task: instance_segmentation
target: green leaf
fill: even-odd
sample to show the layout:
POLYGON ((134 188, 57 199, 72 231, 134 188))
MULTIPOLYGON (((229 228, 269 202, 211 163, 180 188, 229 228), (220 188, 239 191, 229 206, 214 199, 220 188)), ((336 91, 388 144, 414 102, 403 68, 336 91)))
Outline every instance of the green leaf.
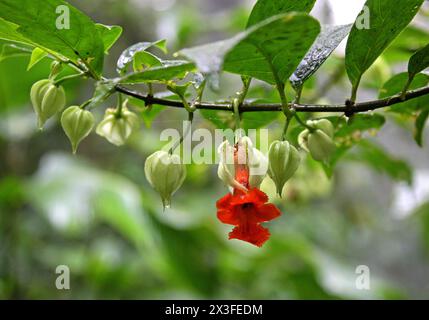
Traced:
POLYGON ((421 48, 427 45, 427 37, 428 35, 426 30, 416 25, 411 24, 401 32, 400 36, 395 39, 389 47, 389 49, 383 55, 385 59, 389 64, 402 63, 409 60, 411 55, 412 55, 421 48))
POLYGON ((48 54, 47 52, 39 48, 34 48, 31 55, 30 61, 28 65, 27 70, 28 70, 32 69, 35 65, 45 58, 48 54))
MULTIPOLYGON (((399 94, 400 94, 408 81, 409 77, 408 73, 404 72, 394 76, 388 81, 384 84, 382 89, 380 90, 379 97, 381 99, 399 94)), ((423 108, 427 107, 429 104, 429 96, 423 96, 418 98, 417 98, 394 105, 390 107, 389 111, 402 114, 408 114, 410 115, 423 108)), ((429 76, 424 74, 418 73, 414 78, 409 88, 410 90, 414 90, 426 86, 429 82, 429 76)))
POLYGON ((0 62, 5 59, 14 57, 25 56, 29 55, 32 51, 31 47, 20 44, 4 44, 1 49, 0 54, 0 62))
POLYGON ((273 71, 281 82, 285 83, 299 64, 316 38, 320 30, 320 24, 313 18, 300 12, 272 17, 230 39, 192 48, 184 49, 180 53, 195 62, 200 72, 204 74, 218 74, 222 68, 226 71, 256 78, 272 84, 276 83, 273 71))
POLYGON ((358 114, 353 116, 353 118, 347 123, 344 121, 339 121, 337 125, 335 136, 337 138, 342 138, 354 135, 358 133, 362 133, 369 130, 378 130, 386 123, 385 117, 379 114, 358 114))
POLYGON ((165 39, 161 39, 163 40, 160 40, 156 42, 155 41, 155 46, 159 49, 165 54, 169 53, 168 52, 167 44, 167 40, 165 39))
POLYGON ((349 78, 354 88, 357 89, 362 76, 390 44, 411 21, 417 13, 424 0, 411 0, 403 1, 381 0, 367 0, 365 5, 368 10, 361 11, 369 14, 368 18, 370 23, 369 29, 363 28, 359 25, 359 21, 355 23, 350 34, 346 50, 346 67, 349 78))
POLYGON ((293 12, 310 12, 314 5, 316 0, 258 0, 253 9, 250 16, 247 24, 247 28, 248 28, 256 24, 273 16, 286 13, 293 12))
MULTIPOLYGON (((18 26, 15 30, 11 38, 17 38, 16 41, 22 41, 29 40, 29 44, 33 44, 52 53, 65 57, 77 64, 84 64, 98 74, 102 72, 104 56, 104 46, 96 26, 91 19, 69 4, 60 0, 46 0, 42 1, 24 0, 2 0, 0 3, 0 18, 5 20, 18 26), (69 9, 70 29, 57 29, 57 20, 62 16, 55 10, 61 6, 65 6, 69 9)), ((0 36, 4 33, 0 29, 0 36)))
POLYGON ((421 49, 414 54, 411 58, 409 62, 408 68, 408 72, 413 75, 414 75, 420 72, 429 67, 429 43, 427 46, 421 49))
POLYGON ((143 42, 137 43, 129 47, 123 51, 117 62, 117 72, 121 75, 126 74, 128 66, 133 62, 135 56, 138 52, 142 52, 146 51, 151 48, 156 47, 165 52, 166 48, 166 40, 160 40, 155 42, 143 42))
POLYGON ((192 61, 196 63, 198 69, 203 75, 212 77, 217 78, 222 68, 225 56, 227 52, 231 50, 238 41, 243 38, 246 33, 240 33, 235 37, 230 39, 190 48, 182 49, 178 54, 187 58, 192 61))
POLYGON ((253 28, 249 29, 250 33, 241 40, 226 54, 224 64, 224 70, 230 72, 253 77, 275 85, 278 81, 282 83, 286 83, 312 45, 320 31, 320 26, 318 21, 306 14, 298 13, 278 16, 267 20, 253 28))
POLYGON ((159 67, 163 66, 161 60, 157 58, 157 57, 150 53, 145 51, 140 51, 142 52, 138 52, 134 55, 133 64, 133 68, 135 72, 140 72, 147 68, 155 67, 159 67))
POLYGON ((27 44, 33 44, 30 40, 21 35, 17 30, 19 26, 13 23, 7 21, 1 18, 1 15, 0 17, 0 39, 27 44))
POLYGON ((115 86, 119 83, 120 79, 114 79, 112 80, 102 80, 97 82, 95 91, 93 97, 91 98, 91 102, 87 108, 91 109, 101 104, 113 94, 115 90, 115 86))
POLYGON ((376 144, 367 140, 364 140, 359 143, 358 147, 357 152, 349 155, 348 159, 351 160, 365 163, 378 172, 387 174, 393 179, 397 181, 404 181, 411 185, 412 181, 412 176, 413 178, 412 170, 408 163, 402 160, 394 158, 379 146, 376 144))
POLYGON ((109 54, 108 53, 111 48, 117 41, 120 37, 123 31, 122 27, 118 26, 109 26, 101 24, 96 24, 96 28, 98 29, 99 33, 104 45, 104 50, 105 54, 109 54))
POLYGON ((167 62, 165 60, 162 67, 156 67, 148 69, 142 72, 134 73, 128 75, 124 77, 120 80, 120 83, 125 84, 143 83, 154 82, 163 82, 171 80, 175 78, 182 78, 189 72, 195 70, 195 65, 191 62, 176 60, 167 62))
POLYGON ((302 86, 307 79, 316 72, 349 33, 351 29, 351 25, 342 25, 338 26, 322 26, 322 31, 309 51, 291 77, 290 80, 294 88, 302 87, 302 86))
POLYGON ((429 116, 429 109, 421 111, 417 118, 415 124, 415 131, 414 138, 417 144, 421 147, 423 147, 423 135, 426 122, 429 116))

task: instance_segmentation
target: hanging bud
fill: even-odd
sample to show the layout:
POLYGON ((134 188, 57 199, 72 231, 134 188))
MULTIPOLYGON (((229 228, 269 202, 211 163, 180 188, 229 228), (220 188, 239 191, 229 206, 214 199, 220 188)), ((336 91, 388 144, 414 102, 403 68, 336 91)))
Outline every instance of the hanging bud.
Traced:
POLYGON ((51 80, 40 80, 33 85, 31 91, 31 100, 35 111, 38 117, 38 125, 40 129, 42 129, 47 120, 59 112, 65 107, 66 101, 65 91, 62 86, 57 87, 51 80))
POLYGON ((335 144, 333 140, 334 134, 334 128, 332 124, 329 120, 325 119, 320 119, 322 120, 308 121, 307 124, 311 127, 315 129, 315 130, 311 132, 307 129, 302 132, 301 133, 298 138, 298 142, 302 148, 309 152, 316 161, 328 161, 334 152, 336 148, 335 144))
POLYGON ((313 127, 322 131, 327 135, 332 138, 333 138, 334 134, 334 128, 332 124, 329 120, 325 119, 322 119, 318 120, 311 120, 306 123, 311 127, 313 127))
POLYGON ((171 155, 167 152, 163 151, 158 151, 148 157, 145 163, 145 174, 148 181, 153 188, 160 194, 164 208, 170 207, 172 195, 180 188, 184 181, 186 176, 186 167, 181 162, 179 155, 171 155))
POLYGON ((271 178, 274 182, 276 186, 278 195, 281 197, 283 188, 286 182, 291 178, 298 168, 300 163, 300 156, 298 150, 292 145, 286 141, 274 141, 271 145, 269 151, 268 158, 269 156, 269 166, 268 173, 271 178))
POLYGON ((298 137, 298 142, 299 146, 307 152, 310 152, 308 148, 308 137, 310 133, 308 129, 306 129, 300 133, 298 137))
POLYGON ((92 130, 94 126, 95 122, 94 117, 90 111, 84 110, 78 106, 73 106, 66 109, 63 113, 61 119, 61 123, 64 130, 72 145, 73 153, 76 153, 78 146, 82 140, 88 136, 92 130))
POLYGON ((321 130, 317 130, 310 134, 308 138, 308 147, 313 158, 317 161, 328 161, 336 149, 335 143, 334 143, 332 138, 327 135, 326 133, 321 130))
POLYGON ((218 176, 225 184, 233 188, 246 191, 247 187, 254 188, 259 187, 266 175, 268 168, 268 162, 267 157, 254 147, 249 137, 241 137, 234 147, 230 145, 228 141, 223 142, 218 149, 218 152, 220 156, 220 160, 218 170, 218 176), (236 167, 239 165, 246 165, 249 171, 249 186, 243 186, 243 184, 235 179, 236 173, 236 167))
POLYGON ((111 143, 117 146, 121 146, 124 145, 132 133, 139 128, 139 120, 138 116, 134 113, 130 112, 127 108, 123 107, 119 115, 116 109, 110 109, 106 110, 105 116, 102 122, 97 126, 96 133, 101 136, 107 139, 111 143))

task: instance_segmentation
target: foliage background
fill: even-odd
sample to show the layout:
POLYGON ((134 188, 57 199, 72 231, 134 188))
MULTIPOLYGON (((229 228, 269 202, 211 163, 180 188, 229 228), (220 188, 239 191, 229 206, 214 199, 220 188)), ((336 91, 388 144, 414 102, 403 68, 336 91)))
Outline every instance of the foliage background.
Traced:
MULTIPOLYGON (((273 199, 285 214, 269 225, 274 235, 262 250, 243 243, 226 240, 230 227, 219 224, 216 218, 215 202, 228 191, 216 177, 216 166, 191 165, 185 185, 175 197, 173 209, 163 212, 158 197, 150 188, 144 177, 143 166, 146 156, 160 147, 159 132, 166 127, 179 127, 186 115, 181 111, 161 112, 151 124, 149 115, 144 115, 148 126, 135 135, 126 147, 116 148, 94 133, 83 143, 77 156, 71 156, 68 142, 57 121, 52 121, 43 133, 36 130, 36 122, 29 100, 29 89, 36 80, 46 77, 50 62, 43 62, 30 72, 25 72, 28 56, 0 61, 0 298, 41 299, 102 298, 161 299, 192 298, 257 299, 427 298, 429 294, 429 189, 428 144, 421 150, 414 142, 412 136, 413 124, 396 113, 388 113, 388 124, 379 133, 371 132, 367 136, 375 151, 365 155, 352 151, 337 167, 330 182, 320 167, 310 160, 288 186, 286 200, 273 199), (71 270, 71 291, 60 291, 55 288, 55 267, 67 264, 71 270), (371 291, 356 290, 357 265, 368 265, 371 271, 371 291)), ((122 50, 136 42, 167 38, 170 51, 227 37, 242 30, 252 2, 237 0, 152 0, 69 1, 101 23, 123 25, 125 33, 109 55, 106 65, 113 77, 116 59, 122 50)), ((394 74, 406 70, 406 62, 412 52, 428 42, 427 4, 414 22, 394 43, 366 76, 359 100, 373 99, 378 96, 377 90, 394 74)), ((340 49, 311 80, 304 93, 304 100, 339 102, 349 96, 350 88, 344 72, 344 57, 340 49)), ((347 12, 341 11, 339 1, 319 1, 313 14, 326 24, 352 22, 364 2, 355 0, 347 12), (353 17, 350 21, 337 21, 345 12, 353 17)), ((83 101, 91 95, 90 83, 73 82, 67 85, 69 103, 83 101)), ((207 98, 232 96, 240 84, 237 76, 226 75, 222 79, 220 93, 209 93, 207 98)), ((272 99, 273 88, 265 86, 263 91, 254 87, 250 95, 272 99)), ((270 124, 271 139, 280 133, 281 123, 270 124)), ((195 127, 214 128, 210 123, 198 116, 195 127)), ((267 179, 263 188, 273 196, 273 185, 267 179)), ((98 109, 97 117, 101 119, 103 111, 98 109)))

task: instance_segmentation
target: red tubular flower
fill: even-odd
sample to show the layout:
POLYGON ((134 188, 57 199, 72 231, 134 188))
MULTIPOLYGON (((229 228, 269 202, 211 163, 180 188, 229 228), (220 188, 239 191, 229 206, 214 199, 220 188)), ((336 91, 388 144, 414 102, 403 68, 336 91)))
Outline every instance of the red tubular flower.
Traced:
POLYGON ((280 216, 282 214, 275 205, 268 203, 268 196, 257 188, 249 189, 249 170, 247 165, 243 165, 237 164, 236 153, 236 149, 234 158, 235 166, 235 177, 236 181, 243 185, 248 191, 246 192, 235 188, 233 194, 229 193, 217 202, 217 217, 223 223, 232 225, 236 227, 229 233, 229 239, 237 239, 248 242, 256 246, 260 247, 270 238, 270 233, 268 229, 261 226, 261 223, 270 221, 280 216))

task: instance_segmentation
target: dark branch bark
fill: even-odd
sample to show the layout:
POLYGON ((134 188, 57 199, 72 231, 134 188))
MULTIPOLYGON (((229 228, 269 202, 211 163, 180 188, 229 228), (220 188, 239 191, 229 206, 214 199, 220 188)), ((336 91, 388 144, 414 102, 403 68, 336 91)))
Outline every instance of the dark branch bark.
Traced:
MULTIPOLYGON (((417 98, 429 94, 429 86, 414 90, 408 91, 404 98, 400 94, 383 99, 359 103, 357 103, 352 106, 347 106, 346 104, 334 105, 295 104, 289 104, 289 106, 299 112, 331 112, 348 113, 350 114, 370 111, 391 106, 399 103, 417 98)), ((116 91, 143 101, 149 105, 153 104, 178 108, 184 108, 183 102, 156 98, 133 91, 122 86, 117 86, 116 91)), ((268 112, 282 111, 282 107, 281 104, 252 104, 248 102, 244 102, 240 108, 240 112, 253 112, 270 111, 268 112)), ((204 102, 196 104, 197 109, 206 110, 232 111, 232 107, 230 104, 220 103, 207 103, 204 102)))

